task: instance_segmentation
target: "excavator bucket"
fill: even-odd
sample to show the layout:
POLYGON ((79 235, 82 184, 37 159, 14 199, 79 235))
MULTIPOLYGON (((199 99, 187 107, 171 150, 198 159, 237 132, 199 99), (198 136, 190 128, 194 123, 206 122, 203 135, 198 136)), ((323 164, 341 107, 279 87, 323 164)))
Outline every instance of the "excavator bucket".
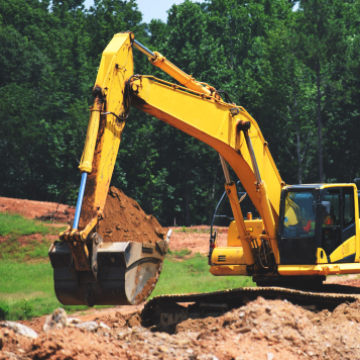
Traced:
POLYGON ((154 288, 160 274, 168 243, 169 233, 166 240, 158 241, 155 245, 130 241, 124 242, 103 243, 101 238, 97 234, 97 244, 92 249, 90 259, 92 263, 91 271, 76 271, 71 251, 68 243, 61 241, 54 242, 49 251, 49 256, 54 272, 55 292, 59 301, 65 305, 85 305, 89 306, 100 305, 128 305, 141 303, 146 300, 154 288))

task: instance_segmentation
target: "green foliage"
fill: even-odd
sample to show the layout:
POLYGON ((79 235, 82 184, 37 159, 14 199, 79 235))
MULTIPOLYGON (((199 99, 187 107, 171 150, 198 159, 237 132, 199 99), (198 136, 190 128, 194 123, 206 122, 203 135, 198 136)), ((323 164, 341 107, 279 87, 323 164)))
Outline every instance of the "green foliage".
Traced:
MULTIPOLYGON (((360 163, 355 149, 359 148, 360 34, 360 5, 358 1, 326 0, 277 1, 263 0, 208 0, 201 4, 187 0, 170 8, 167 23, 153 19, 148 25, 143 22, 135 0, 96 0, 90 9, 85 9, 83 0, 0 0, 0 171, 1 196, 51 201, 58 201, 61 194, 68 188, 61 202, 75 204, 79 180, 78 165, 82 152, 89 114, 88 107, 93 101, 91 93, 103 50, 116 32, 131 30, 139 40, 151 49, 162 53, 175 64, 198 80, 227 91, 234 102, 245 107, 259 123, 283 179, 287 183, 326 181, 347 182, 360 175, 360 163), (295 2, 300 6, 293 12, 295 2)), ((137 201, 146 212, 154 214, 163 225, 177 224, 184 225, 209 223, 215 206, 223 191, 223 177, 217 153, 206 145, 133 108, 127 122, 111 182, 137 201)), ((153 75, 174 82, 171 78, 149 63, 146 58, 134 50, 135 73, 153 75)))
POLYGON ((8 319, 10 311, 9 305, 6 303, 1 303, 0 301, 0 320, 4 320, 8 319))

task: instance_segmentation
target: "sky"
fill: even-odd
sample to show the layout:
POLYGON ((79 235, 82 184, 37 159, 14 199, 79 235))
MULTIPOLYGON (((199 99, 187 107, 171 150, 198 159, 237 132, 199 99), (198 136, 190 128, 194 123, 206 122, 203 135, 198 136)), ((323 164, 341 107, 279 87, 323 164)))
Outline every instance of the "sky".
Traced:
MULTIPOLYGON (((138 8, 143 14, 143 22, 149 23, 153 19, 160 19, 164 22, 168 21, 167 20, 167 13, 166 11, 170 9, 173 4, 180 4, 185 0, 137 0, 138 8)), ((93 5, 94 1, 92 0, 86 0, 84 4, 85 4, 86 9, 93 5)), ((196 0, 196 2, 202 3, 205 0, 196 0)))

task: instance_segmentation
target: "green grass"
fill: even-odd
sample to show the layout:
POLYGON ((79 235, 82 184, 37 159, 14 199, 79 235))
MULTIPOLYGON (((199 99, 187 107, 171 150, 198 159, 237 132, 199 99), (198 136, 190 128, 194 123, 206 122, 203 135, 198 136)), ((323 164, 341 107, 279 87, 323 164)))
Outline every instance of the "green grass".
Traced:
POLYGON ((209 272, 209 266, 207 262, 207 257, 199 254, 193 255, 182 261, 177 260, 171 253, 169 257, 168 255, 165 259, 162 272, 154 291, 151 296, 152 297, 164 294, 190 293, 195 292, 210 292, 218 290, 222 290, 240 287, 255 286, 250 277, 238 276, 224 276, 220 277, 214 276, 209 272))
POLYGON ((48 235, 55 235, 62 231, 66 227, 51 227, 51 225, 40 221, 27 219, 15 214, 0 213, 0 236, 6 237, 0 243, 0 260, 14 260, 21 261, 35 259, 47 259, 48 251, 51 241, 45 238, 48 235), (44 237, 40 240, 32 240, 25 237, 34 234, 39 234, 44 237), (19 239, 22 235, 23 240, 20 244, 19 239))
MULTIPOLYGON (((18 215, 0 214, 0 236, 5 236, 7 240, 0 242, 0 320, 4 319, 13 320, 24 319, 48 314, 58 307, 63 307, 67 312, 71 312, 88 309, 86 306, 63 306, 57 299, 54 291, 53 270, 48 259, 48 251, 51 240, 46 239, 46 235, 58 233, 62 229, 49 227, 38 221, 28 220, 18 215), (40 240, 23 239, 20 244, 18 240, 20 236, 32 235, 38 233, 45 237, 40 240)), ((164 294, 200 292, 208 292, 246 286, 255 286, 249 277, 216 277, 210 274, 206 256, 198 254, 192 255, 190 250, 185 249, 177 251, 169 252, 165 260, 160 278, 151 297, 164 294)))
MULTIPOLYGON (((7 319, 11 320, 24 319, 48 314, 58 307, 63 307, 68 312, 72 312, 86 309, 86 306, 64 306, 59 303, 55 295, 53 286, 53 271, 49 262, 41 262, 37 263, 29 262, 21 262, 9 260, 2 260, 0 267, 0 319, 7 319)), ((208 292, 246 286, 255 286, 249 277, 215 277, 209 273, 209 267, 205 256, 198 254, 189 257, 187 250, 172 253, 165 260, 160 278, 151 297, 164 294, 169 294, 195 292, 208 292), (186 254, 182 260, 180 254, 186 254)))
POLYGON ((29 235, 33 234, 38 233, 45 235, 50 233, 52 229, 47 226, 45 226, 42 222, 33 220, 27 219, 19 215, 14 214, 10 214, 6 212, 7 213, 0 213, 0 236, 5 236, 10 235, 14 236, 29 235))
MULTIPOLYGON (((39 221, 26 219, 19 215, 4 213, 0 213, 0 236, 6 237, 0 243, 0 320, 5 318, 11 320, 23 319, 35 316, 39 316, 50 313, 57 307, 62 306, 57 300, 54 292, 53 277, 53 271, 48 259, 48 252, 51 240, 45 238, 48 235, 58 234, 63 229, 58 227, 52 227, 43 222, 39 221), (26 235, 41 234, 42 239, 38 240, 27 239, 26 235), (21 235, 23 238, 21 242, 18 240, 21 235)), ((85 309, 85 306, 79 307, 65 307, 67 311, 74 310, 85 309)))
POLYGON ((46 260, 48 255, 48 251, 50 246, 51 241, 50 241, 45 238, 39 241, 37 240, 27 240, 25 244, 20 244, 16 238, 11 237, 0 244, 0 260, 15 260, 17 261, 32 260, 36 259, 41 260, 41 259, 46 260))
POLYGON ((0 269, 0 319, 16 320, 20 319, 24 319, 51 313, 56 307, 63 307, 67 311, 75 311, 87 308, 84 306, 71 307, 61 305, 57 299, 54 292, 53 275, 53 271, 49 262, 29 263, 6 260, 1 262, 0 269))

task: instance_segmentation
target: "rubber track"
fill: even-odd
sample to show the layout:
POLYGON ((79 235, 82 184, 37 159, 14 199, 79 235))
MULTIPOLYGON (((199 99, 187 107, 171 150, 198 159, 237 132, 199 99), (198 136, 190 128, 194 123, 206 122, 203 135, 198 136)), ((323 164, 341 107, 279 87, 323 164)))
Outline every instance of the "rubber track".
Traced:
POLYGON ((202 302, 209 303, 225 303, 230 304, 229 309, 241 306, 249 301, 254 300, 259 296, 268 299, 279 299, 286 300, 299 305, 315 305, 321 308, 327 308, 332 309, 344 302, 352 302, 360 300, 360 288, 355 288, 347 286, 333 285, 321 285, 316 291, 307 291, 290 289, 278 287, 249 287, 204 293, 179 294, 171 295, 163 295, 155 297, 146 303, 143 312, 143 320, 152 322, 151 316, 156 308, 172 304, 179 303, 195 302, 196 303, 202 302))

